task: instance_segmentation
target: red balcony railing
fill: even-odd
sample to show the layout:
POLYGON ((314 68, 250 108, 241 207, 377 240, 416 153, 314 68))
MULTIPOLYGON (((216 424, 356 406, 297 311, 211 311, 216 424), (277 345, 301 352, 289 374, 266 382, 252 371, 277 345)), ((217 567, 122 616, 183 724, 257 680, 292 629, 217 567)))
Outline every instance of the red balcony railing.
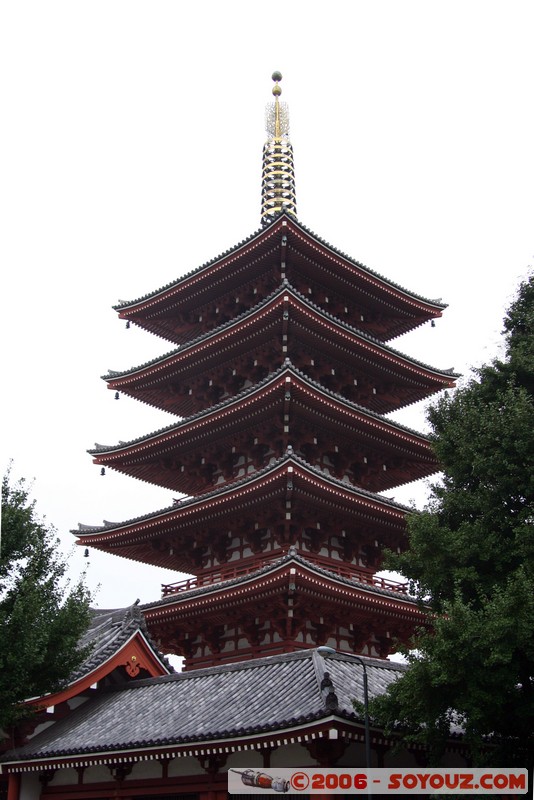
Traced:
MULTIPOLYGON (((269 564, 273 564, 275 559, 270 559, 232 567, 227 567, 176 582, 162 585, 162 597, 180 593, 193 589, 211 585, 247 575, 269 564)), ((408 594, 408 584, 370 574, 366 572, 347 567, 341 563, 336 563, 327 559, 314 557, 313 561, 322 567, 342 577, 379 588, 404 594, 408 594)))

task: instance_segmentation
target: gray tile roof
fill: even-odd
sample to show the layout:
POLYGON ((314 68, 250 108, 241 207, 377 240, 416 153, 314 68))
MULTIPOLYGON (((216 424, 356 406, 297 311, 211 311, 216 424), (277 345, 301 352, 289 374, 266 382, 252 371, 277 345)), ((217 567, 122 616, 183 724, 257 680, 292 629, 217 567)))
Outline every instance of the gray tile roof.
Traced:
POLYGON ((194 421, 205 417, 209 418, 216 412, 232 406, 252 396, 262 388, 267 386, 285 373, 291 373, 321 394, 340 402, 348 409, 382 423, 388 429, 394 429, 417 437, 423 441, 430 442, 430 437, 370 409, 346 399, 340 394, 329 389, 311 378, 301 370, 294 366, 290 359, 286 358, 283 364, 257 383, 242 390, 236 394, 221 401, 209 407, 181 419, 165 427, 128 441, 122 441, 114 445, 95 444, 95 448, 90 449, 86 452, 92 455, 123 450, 170 432, 185 428, 194 421))
MULTIPOLYGON (((3 760, 8 762, 129 750, 140 747, 177 746, 217 739, 232 739, 265 733, 273 733, 336 715, 347 720, 358 720, 352 705, 352 698, 363 700, 363 672, 361 663, 339 653, 323 659, 314 648, 297 652, 130 683, 118 688, 101 691, 65 718, 43 731, 23 747, 6 755, 3 760)), ((365 658, 370 696, 382 693, 407 667, 387 661, 365 658)))
POLYGON ((289 292, 326 319, 334 323, 340 328, 363 340, 368 342, 381 349, 387 354, 393 355, 406 362, 440 375, 445 375, 451 377, 459 377, 459 373, 455 373, 452 368, 437 368, 416 359, 390 346, 378 338, 340 319, 323 308, 304 295, 284 279, 281 285, 251 308, 246 310, 230 320, 214 328, 200 334, 179 347, 140 365, 132 367, 123 371, 117 371, 109 369, 106 375, 101 376, 103 380, 108 381, 139 372, 151 366, 163 363, 174 356, 181 355, 188 350, 194 351, 200 343, 216 337, 222 332, 230 329, 235 326, 237 328, 242 321, 257 314, 261 309, 267 306, 278 296, 284 293, 289 292))
POLYGON ((298 553, 295 547, 291 546, 287 553, 245 574, 208 584, 198 586, 172 594, 167 595, 160 599, 143 604, 142 609, 146 610, 175 605, 182 601, 195 597, 218 593, 222 590, 252 581, 259 577, 290 563, 295 563, 311 570, 329 579, 370 593, 393 598, 398 602, 405 602, 417 607, 418 601, 408 594, 341 575, 304 557, 298 553))
POLYGON ((448 306, 440 299, 428 299, 414 293, 378 273, 336 248, 293 217, 281 212, 270 225, 260 228, 246 238, 227 250, 198 267, 191 270, 176 280, 135 300, 127 301, 120 300, 113 308, 117 310, 121 310, 150 298, 155 297, 178 285, 194 275, 198 274, 227 257, 238 252, 243 247, 262 237, 265 231, 278 226, 278 220, 284 217, 293 225, 302 232, 307 234, 321 244, 325 246, 332 252, 369 275, 382 281, 387 285, 391 286, 410 296, 442 309, 448 306))
POLYGON ((88 675, 108 660, 126 644, 137 632, 141 632, 151 648, 154 654, 168 672, 175 671, 164 656, 160 654, 150 637, 142 614, 137 603, 127 608, 108 610, 91 609, 91 620, 88 630, 79 642, 80 647, 90 646, 90 652, 84 661, 70 677, 68 682, 72 683, 88 675))
POLYGON ((285 454, 279 458, 274 460, 255 472, 252 476, 248 474, 227 484, 222 485, 200 495, 178 499, 172 506, 163 508, 138 517, 120 522, 104 521, 103 526, 95 526, 78 523, 78 529, 71 530, 72 534, 79 536, 82 543, 84 536, 120 528, 166 515, 175 512, 179 508, 185 508, 224 494, 261 478, 274 470, 286 462, 291 461, 331 484, 337 486, 346 492, 358 497, 370 499, 384 506, 406 512, 411 512, 411 508, 387 497, 350 484, 331 475, 318 467, 312 465, 303 458, 293 452, 292 446, 288 446, 285 454))

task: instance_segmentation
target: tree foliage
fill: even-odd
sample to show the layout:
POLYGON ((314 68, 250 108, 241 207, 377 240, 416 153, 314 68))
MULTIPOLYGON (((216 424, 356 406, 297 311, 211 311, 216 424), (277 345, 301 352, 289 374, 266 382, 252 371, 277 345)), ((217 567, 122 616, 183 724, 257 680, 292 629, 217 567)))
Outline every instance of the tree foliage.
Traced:
POLYGON ((9 469, 2 482, 2 534, 0 550, 0 728, 6 729, 22 715, 20 704, 23 700, 57 690, 87 654, 78 648, 78 640, 89 624, 89 594, 81 578, 73 587, 65 579, 68 564, 60 556, 56 531, 38 518, 34 501, 29 500, 29 491, 23 478, 12 484, 9 469))
POLYGON ((434 446, 443 471, 443 479, 432 487, 431 499, 425 511, 411 515, 408 521, 409 548, 403 555, 389 555, 388 566, 406 575, 417 598, 429 608, 429 626, 417 633, 414 642, 415 652, 407 654, 412 666, 388 693, 372 703, 372 712, 387 729, 401 730, 407 740, 423 742, 438 760, 453 726, 460 725, 475 764, 492 763, 496 766, 531 766, 534 749, 534 275, 522 283, 504 321, 505 357, 481 368, 465 386, 439 400, 428 412, 434 446))

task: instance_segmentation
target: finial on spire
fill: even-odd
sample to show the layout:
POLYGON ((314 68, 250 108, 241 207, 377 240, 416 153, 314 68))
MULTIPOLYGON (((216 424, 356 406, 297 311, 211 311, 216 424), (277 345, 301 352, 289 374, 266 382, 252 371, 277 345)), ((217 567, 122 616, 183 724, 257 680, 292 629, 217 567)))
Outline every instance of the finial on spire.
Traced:
POLYGON ((274 138, 277 139, 281 138, 280 105, 279 98, 282 92, 282 90, 279 84, 282 78, 282 74, 278 71, 275 71, 272 76, 272 80, 276 83, 272 90, 273 97, 275 95, 274 114, 274 138))
POLYGON ((296 217, 296 203, 295 184, 292 146, 289 140, 289 115, 287 104, 279 101, 282 90, 279 84, 282 79, 282 75, 278 70, 272 73, 272 79, 275 83, 272 92, 275 98, 274 103, 267 104, 266 113, 266 128, 268 139, 264 146, 263 153, 262 188, 262 224, 268 224, 280 213, 285 211, 296 217))

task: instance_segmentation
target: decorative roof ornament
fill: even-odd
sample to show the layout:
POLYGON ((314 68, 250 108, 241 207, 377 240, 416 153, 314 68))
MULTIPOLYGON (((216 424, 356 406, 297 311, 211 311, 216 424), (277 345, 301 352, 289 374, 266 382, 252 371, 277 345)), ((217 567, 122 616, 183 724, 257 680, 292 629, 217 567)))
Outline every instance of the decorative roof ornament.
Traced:
POLYGON ((292 146, 289 140, 289 114, 287 104, 279 100, 282 91, 279 83, 282 78, 281 72, 275 71, 271 77, 275 84, 272 90, 275 100, 266 106, 266 130, 268 137, 263 149, 262 178, 262 197, 261 220, 263 225, 267 225, 279 214, 284 211, 296 217, 296 199, 293 154, 292 146))

